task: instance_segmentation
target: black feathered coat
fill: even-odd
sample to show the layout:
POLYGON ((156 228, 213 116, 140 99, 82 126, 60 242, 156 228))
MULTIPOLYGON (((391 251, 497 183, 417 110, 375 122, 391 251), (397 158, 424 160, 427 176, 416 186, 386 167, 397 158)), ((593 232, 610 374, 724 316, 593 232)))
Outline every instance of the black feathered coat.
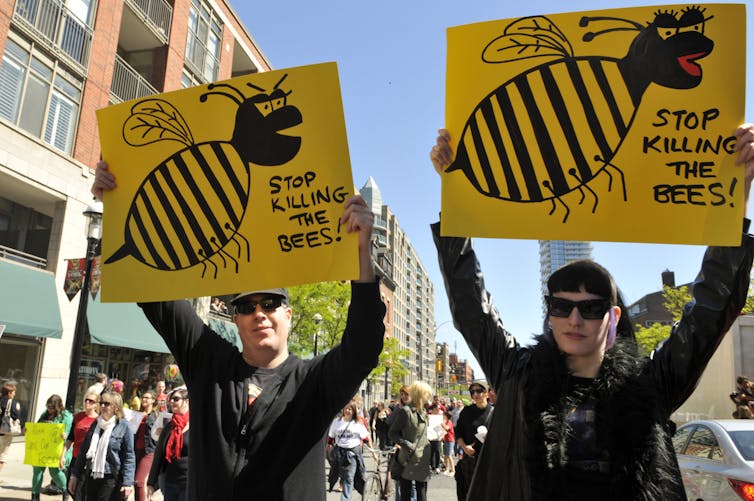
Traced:
MULTIPOLYGON (((593 391, 596 402, 596 428, 610 455, 610 487, 601 499, 674 501, 685 499, 679 467, 672 447, 669 417, 691 394, 707 363, 744 304, 748 288, 754 243, 752 236, 744 235, 742 247, 709 247, 693 289, 693 301, 686 306, 683 317, 667 340, 649 357, 636 357, 633 344, 621 341, 608 351, 593 391)), ((467 498, 471 501, 547 500, 564 498, 583 499, 566 484, 564 475, 567 462, 566 441, 569 431, 564 412, 581 402, 585 396, 569 390, 569 375, 564 358, 548 333, 539 337, 533 347, 523 347, 506 331, 487 290, 470 239, 440 237, 437 223, 433 231, 455 325, 464 336, 490 383, 498 392, 497 404, 467 498)))

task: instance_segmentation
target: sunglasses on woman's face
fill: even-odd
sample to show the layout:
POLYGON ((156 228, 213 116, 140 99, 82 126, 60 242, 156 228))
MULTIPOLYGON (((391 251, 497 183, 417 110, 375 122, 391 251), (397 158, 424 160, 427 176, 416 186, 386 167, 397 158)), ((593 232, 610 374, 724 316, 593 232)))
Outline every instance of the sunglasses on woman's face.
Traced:
POLYGON ((108 401, 99 401, 100 405, 104 407, 108 407, 112 405, 112 403, 108 401))
POLYGON ((565 318, 569 317, 574 308, 577 308, 580 314, 583 319, 595 320, 602 319, 611 307, 610 301, 606 299, 593 299, 578 301, 572 301, 567 299, 548 295, 545 297, 548 307, 548 315, 555 317, 565 318))
POLYGON ((472 395, 477 394, 481 394, 485 393, 485 390, 481 388, 474 388, 468 391, 472 395))
POLYGON ((85 403, 88 404, 97 404, 97 401, 95 400, 89 399, 85 399, 85 403))

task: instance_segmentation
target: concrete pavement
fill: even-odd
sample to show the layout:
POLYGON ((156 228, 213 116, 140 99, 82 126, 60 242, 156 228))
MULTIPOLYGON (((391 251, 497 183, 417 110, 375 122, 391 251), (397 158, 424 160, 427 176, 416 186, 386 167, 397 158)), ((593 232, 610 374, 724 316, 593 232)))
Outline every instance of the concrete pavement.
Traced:
MULTIPOLYGON (((31 489, 32 467, 23 463, 24 455, 24 446, 23 437, 16 437, 16 441, 10 446, 9 459, 0 473, 0 501, 19 500, 29 500, 31 496, 31 489)), ((455 501, 456 497, 455 490, 455 480, 451 477, 440 475, 432 475, 428 487, 428 501, 455 501)), ((41 493, 40 501, 60 501, 61 495, 49 496, 41 493)), ((340 493, 333 492, 326 495, 327 501, 339 501, 340 493)), ((374 470, 375 462, 369 457, 365 458, 367 470, 374 470)), ((50 483, 49 473, 46 472, 43 483, 44 487, 50 483)), ((163 501, 159 490, 153 498, 157 501, 163 501)), ((352 501, 360 501, 361 497, 357 492, 352 497, 352 501)), ((134 500, 133 493, 128 500, 134 500)))

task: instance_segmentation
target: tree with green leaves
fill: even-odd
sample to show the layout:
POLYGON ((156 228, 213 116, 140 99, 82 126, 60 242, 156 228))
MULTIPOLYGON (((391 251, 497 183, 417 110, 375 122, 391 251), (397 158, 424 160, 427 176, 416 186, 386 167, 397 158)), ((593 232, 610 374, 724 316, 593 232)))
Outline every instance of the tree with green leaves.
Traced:
POLYGON ((340 343, 343 331, 345 327, 350 299, 350 286, 345 282, 322 282, 291 287, 289 291, 291 306, 293 313, 288 341, 289 351, 301 357, 308 357, 313 355, 315 351, 315 339, 317 344, 317 352, 321 355, 340 343))
MULTIPOLYGON (((648 327, 637 325, 636 335, 637 341, 643 354, 649 354, 658 344, 670 335, 672 326, 655 323, 648 327)), ((671 315, 674 323, 680 319, 682 315, 684 306, 692 299, 688 286, 674 287, 663 285, 663 306, 671 315)), ((742 313, 750 314, 754 312, 754 279, 752 279, 750 285, 745 304, 743 308, 742 313)))
POLYGON ((384 381, 386 371, 388 371, 388 377, 390 381, 390 396, 397 395, 405 377, 409 374, 408 368, 404 365, 403 361, 411 355, 408 349, 400 349, 398 339, 392 337, 385 339, 383 349, 379 357, 378 364, 369 375, 367 379, 372 385, 384 381))

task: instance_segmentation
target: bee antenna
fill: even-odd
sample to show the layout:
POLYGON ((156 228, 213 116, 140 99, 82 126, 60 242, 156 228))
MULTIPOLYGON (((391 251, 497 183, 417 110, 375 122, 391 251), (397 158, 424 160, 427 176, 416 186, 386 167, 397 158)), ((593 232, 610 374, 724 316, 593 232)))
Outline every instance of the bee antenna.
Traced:
POLYGON ((264 89, 253 84, 249 82, 246 83, 247 86, 256 90, 260 92, 265 92, 265 89, 264 89))
POLYGON ((623 28, 612 28, 595 32, 588 32, 583 35, 582 40, 586 42, 590 42, 591 41, 598 36, 609 33, 613 32, 624 31, 640 31, 643 27, 639 29, 633 28, 625 27, 623 28))
POLYGON ((288 74, 286 72, 276 84, 273 89, 274 90, 278 88, 283 81, 287 78, 288 74))
MULTIPOLYGON (((634 26, 635 30, 641 30, 645 27, 641 23, 631 20, 620 18, 604 16, 598 16, 592 17, 584 16, 580 19, 579 26, 582 27, 586 27, 590 22, 601 21, 615 21, 630 24, 634 26)), ((599 32, 600 34, 604 32, 599 32)))
POLYGON ((240 106, 246 98, 242 92, 233 86, 228 84, 217 84, 213 83, 208 85, 208 90, 211 91, 201 95, 199 100, 202 102, 206 102, 208 95, 221 95, 229 98, 235 102, 240 106), (226 92, 218 91, 213 90, 218 88, 229 89, 237 93, 237 96, 230 94, 226 92))

